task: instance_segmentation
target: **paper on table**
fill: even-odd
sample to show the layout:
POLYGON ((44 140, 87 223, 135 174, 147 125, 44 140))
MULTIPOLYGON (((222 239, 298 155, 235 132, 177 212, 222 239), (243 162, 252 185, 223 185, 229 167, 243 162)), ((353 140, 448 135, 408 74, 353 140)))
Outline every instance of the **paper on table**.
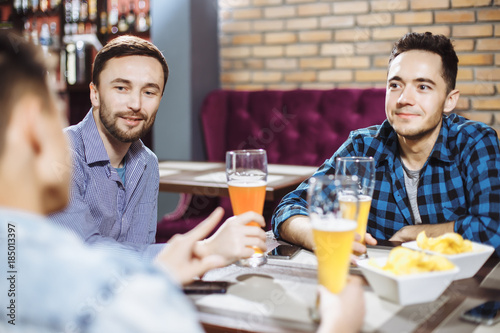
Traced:
POLYGON ((316 167, 304 166, 282 165, 268 165, 268 173, 271 174, 275 174, 296 175, 312 175, 317 169, 316 167))
POLYGON ((480 286, 481 288, 485 288, 500 289, 500 263, 498 264, 497 264, 485 278, 482 282, 480 286))
POLYGON ((200 163, 192 162, 170 161, 164 161, 159 163, 159 168, 184 170, 195 171, 201 171, 219 167, 223 164, 220 163, 214 162, 208 162, 200 163))
POLYGON ((248 320, 245 324, 252 331, 252 319, 258 323, 262 321, 266 318, 278 319, 290 322, 300 322, 308 324, 313 324, 309 314, 309 309, 314 306, 316 298, 316 285, 311 283, 302 283, 295 279, 282 279, 262 274, 255 273, 243 274, 240 273, 227 278, 238 280, 237 284, 231 285, 226 295, 210 295, 199 298, 195 300, 195 304, 199 307, 206 307, 221 313, 230 312, 246 313, 248 320))
POLYGON ((160 169, 159 172, 160 177, 166 176, 178 173, 181 171, 177 170, 170 170, 160 169))
MULTIPOLYGON (((220 172, 215 172, 202 175, 195 177, 194 176, 194 180, 204 182, 210 182, 223 183, 227 182, 226 173, 222 171, 220 172)), ((268 175, 268 184, 274 182, 283 178, 283 176, 272 175, 268 175)))

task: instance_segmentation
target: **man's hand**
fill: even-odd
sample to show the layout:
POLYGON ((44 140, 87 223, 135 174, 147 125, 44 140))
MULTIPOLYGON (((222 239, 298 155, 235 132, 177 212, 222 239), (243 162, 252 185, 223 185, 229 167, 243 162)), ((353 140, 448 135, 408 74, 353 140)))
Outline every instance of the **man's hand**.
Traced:
POLYGON ((427 237, 437 237, 448 232, 454 232, 454 222, 447 222, 449 223, 427 224, 411 225, 403 227, 392 236, 389 240, 392 241, 406 242, 416 240, 416 238, 420 232, 425 230, 427 237))
POLYGON ((206 256, 212 254, 216 254, 222 256, 225 260, 226 265, 230 264, 240 259, 249 258, 254 252, 253 246, 261 249, 264 253, 266 250, 266 233, 259 227, 246 225, 252 221, 258 223, 261 227, 265 227, 265 221, 262 216, 254 212, 248 212, 237 216, 234 216, 226 220, 213 236, 206 240, 198 244, 195 251, 200 256, 206 256))
POLYGON ((355 276, 350 276, 347 284, 343 291, 338 295, 330 293, 325 287, 319 285, 320 297, 320 303, 321 323, 317 333, 341 333, 360 332, 362 327, 365 314, 365 303, 362 286, 362 279, 355 276))
POLYGON ((361 239, 360 235, 356 233, 355 238, 355 240, 352 247, 354 252, 358 254, 362 254, 366 253, 367 249, 365 244, 371 245, 375 245, 377 244, 377 240, 372 237, 371 234, 367 233, 365 235, 364 244, 359 242, 360 238, 361 239))
POLYGON ((205 238, 213 229, 223 217, 224 211, 222 208, 217 208, 212 214, 195 228, 185 234, 179 235, 175 235, 168 243, 164 250, 156 258, 155 263, 161 267, 167 268, 168 272, 181 284, 189 284, 194 278, 203 274, 211 269, 224 266, 226 261, 224 257, 214 254, 205 254, 201 255, 195 251, 198 241, 205 238))

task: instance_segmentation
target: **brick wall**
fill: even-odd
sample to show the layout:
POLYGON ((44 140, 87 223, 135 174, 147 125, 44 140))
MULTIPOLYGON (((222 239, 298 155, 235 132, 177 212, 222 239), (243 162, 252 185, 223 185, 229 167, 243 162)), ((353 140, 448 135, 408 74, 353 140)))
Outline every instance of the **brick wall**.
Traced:
POLYGON ((422 32, 429 31, 452 38, 459 58, 459 69, 457 85, 461 92, 461 98, 456 110, 467 117, 492 125, 500 134, 500 0, 371 0, 367 1, 313 0, 219 0, 221 77, 223 88, 246 90, 269 89, 329 89, 339 87, 385 87, 388 56, 394 42, 407 32, 422 32))

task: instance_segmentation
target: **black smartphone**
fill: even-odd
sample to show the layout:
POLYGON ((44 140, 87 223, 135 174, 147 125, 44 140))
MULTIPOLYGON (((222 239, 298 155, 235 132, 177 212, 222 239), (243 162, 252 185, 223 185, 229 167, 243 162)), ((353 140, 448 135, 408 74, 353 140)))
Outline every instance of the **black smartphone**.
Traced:
POLYGON ((472 322, 487 325, 492 325, 500 321, 500 301, 488 301, 477 306, 462 313, 461 316, 462 319, 472 322))
POLYGON ((190 284, 183 287, 184 294, 211 294, 216 293, 221 294, 226 293, 229 283, 226 281, 210 281, 196 280, 190 284))
POLYGON ((290 259, 292 258, 300 251, 301 247, 299 246, 288 244, 281 244, 272 250, 268 252, 268 257, 271 259, 290 259))

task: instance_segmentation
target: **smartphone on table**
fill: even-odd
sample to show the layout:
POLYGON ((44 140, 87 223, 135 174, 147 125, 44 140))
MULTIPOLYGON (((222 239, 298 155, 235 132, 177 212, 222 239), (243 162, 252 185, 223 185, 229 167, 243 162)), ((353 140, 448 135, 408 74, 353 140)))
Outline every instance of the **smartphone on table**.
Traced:
POLYGON ((492 325, 500 321, 500 301, 488 301, 466 311, 461 314, 461 319, 472 322, 484 325, 492 325))
POLYGON ((226 293, 227 289, 230 283, 226 281, 210 281, 196 280, 190 284, 183 287, 183 292, 186 294, 200 294, 204 295, 209 294, 215 294, 213 293, 221 294, 226 293))
POLYGON ((301 247, 296 245, 288 244, 281 244, 272 250, 268 252, 268 258, 271 259, 291 259, 300 251, 301 247))

